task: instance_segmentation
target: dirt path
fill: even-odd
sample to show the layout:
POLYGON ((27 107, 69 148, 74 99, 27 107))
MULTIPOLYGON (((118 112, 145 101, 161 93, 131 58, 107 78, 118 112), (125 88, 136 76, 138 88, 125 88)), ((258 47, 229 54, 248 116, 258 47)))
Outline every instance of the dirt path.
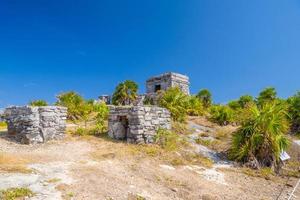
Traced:
MULTIPOLYGON (((4 189, 12 187, 28 187, 36 194, 32 199, 36 200, 69 199, 78 199, 95 200, 102 199, 106 200, 113 199, 117 200, 140 199, 143 197, 150 200, 160 200, 169 199, 173 200, 226 199, 276 199, 284 183, 273 181, 269 181, 262 178, 250 177, 233 169, 229 169, 225 166, 216 166, 210 169, 197 165, 172 166, 151 156, 143 156, 136 151, 140 150, 131 145, 102 138, 88 137, 90 138, 68 138, 63 141, 52 142, 44 145, 31 146, 21 145, 8 141, 4 138, 0 138, 0 152, 8 157, 21 160, 27 168, 31 170, 31 173, 24 173, 0 171, 0 189, 4 189)), ((286 197, 288 191, 293 189, 288 186, 281 196, 286 197)))

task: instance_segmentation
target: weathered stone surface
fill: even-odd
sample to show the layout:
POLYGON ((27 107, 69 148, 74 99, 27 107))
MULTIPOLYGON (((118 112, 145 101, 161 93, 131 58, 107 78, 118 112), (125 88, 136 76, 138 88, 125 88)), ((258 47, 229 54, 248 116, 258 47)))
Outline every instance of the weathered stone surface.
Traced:
POLYGON ((160 128, 171 129, 171 120, 170 113, 167 109, 154 106, 110 106, 110 110, 108 123, 109 127, 109 137, 117 139, 124 139, 131 143, 152 143, 157 130, 160 128))
POLYGON ((189 85, 189 77, 181 74, 171 72, 169 73, 165 73, 161 75, 153 77, 147 80, 146 82, 147 96, 151 96, 151 94, 155 94, 157 91, 158 90, 166 90, 171 87, 179 87, 182 91, 183 92, 188 95, 190 94, 189 85))
POLYGON ((58 139, 62 138, 65 132, 66 126, 67 108, 63 107, 55 106, 33 107, 29 106, 17 107, 16 106, 5 109, 3 116, 8 125, 8 134, 15 137, 16 140, 22 143, 27 144, 42 143, 54 139, 58 139))

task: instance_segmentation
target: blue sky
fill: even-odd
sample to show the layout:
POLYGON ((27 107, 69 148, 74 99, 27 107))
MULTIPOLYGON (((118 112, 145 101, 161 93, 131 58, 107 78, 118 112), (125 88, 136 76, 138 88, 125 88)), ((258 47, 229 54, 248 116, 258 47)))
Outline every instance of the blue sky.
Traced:
POLYGON ((211 89, 216 102, 225 102, 245 94, 257 95, 259 91, 268 86, 275 86, 280 97, 292 96, 300 87, 300 0, 294 0, 225 0, 117 0, 25 0, 1 0, 0 5, 0 106, 27 104, 31 99, 44 99, 53 103, 57 94, 63 91, 75 90, 87 98, 95 98, 101 94, 111 94, 118 83, 127 79, 131 79, 139 83, 141 93, 145 91, 144 82, 148 77, 169 71, 183 73, 190 77, 192 94, 203 88, 211 89))

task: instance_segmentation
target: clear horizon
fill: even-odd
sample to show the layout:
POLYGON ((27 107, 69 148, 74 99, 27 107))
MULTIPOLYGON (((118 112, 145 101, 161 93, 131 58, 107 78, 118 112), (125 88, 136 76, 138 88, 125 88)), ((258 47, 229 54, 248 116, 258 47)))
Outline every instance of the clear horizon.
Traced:
POLYGON ((280 97, 285 98, 295 94, 300 88, 299 76, 300 72, 300 2, 296 0, 286 1, 275 0, 229 1, 204 0, 178 1, 159 0, 147 1, 123 1, 119 0, 111 1, 82 0, 42 1, 31 0, 25 1, 13 1, 5 0, 0 2, 0 51, 1 55, 0 60, 0 109, 9 105, 26 105, 30 100, 43 99, 51 103, 55 102, 55 95, 65 91, 73 90, 81 94, 86 98, 96 98, 102 94, 112 94, 117 83, 129 79, 139 83, 140 93, 144 93, 146 78, 166 72, 175 72, 188 75, 191 83, 191 93, 196 94, 200 89, 207 88, 212 92, 214 101, 218 103, 224 103, 246 94, 257 96, 262 89, 270 86, 275 87, 280 97))

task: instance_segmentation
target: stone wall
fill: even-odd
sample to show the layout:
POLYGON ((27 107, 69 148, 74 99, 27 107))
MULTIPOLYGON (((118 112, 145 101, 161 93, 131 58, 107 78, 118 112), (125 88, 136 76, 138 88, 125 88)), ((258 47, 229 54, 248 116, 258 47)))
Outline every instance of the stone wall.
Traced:
POLYGON ((67 108, 64 107, 52 106, 36 107, 26 106, 20 107, 10 107, 6 109, 4 113, 4 117, 8 125, 8 134, 13 137, 19 142, 24 144, 28 144, 43 143, 50 140, 55 139, 59 139, 63 137, 65 132, 66 126, 67 108))
POLYGON ((171 129, 171 120, 170 113, 167 109, 154 106, 111 106, 110 109, 108 124, 109 128, 109 135, 111 138, 120 139, 126 140, 131 143, 153 143, 155 134, 159 128, 167 129, 167 130, 171 129))
POLYGON ((190 94, 189 85, 189 78, 186 76, 181 74, 175 73, 169 72, 171 73, 167 73, 157 76, 151 78, 146 81, 146 88, 147 94, 150 94, 158 92, 156 91, 159 90, 166 90, 171 87, 179 87, 184 93, 189 95, 190 94))

